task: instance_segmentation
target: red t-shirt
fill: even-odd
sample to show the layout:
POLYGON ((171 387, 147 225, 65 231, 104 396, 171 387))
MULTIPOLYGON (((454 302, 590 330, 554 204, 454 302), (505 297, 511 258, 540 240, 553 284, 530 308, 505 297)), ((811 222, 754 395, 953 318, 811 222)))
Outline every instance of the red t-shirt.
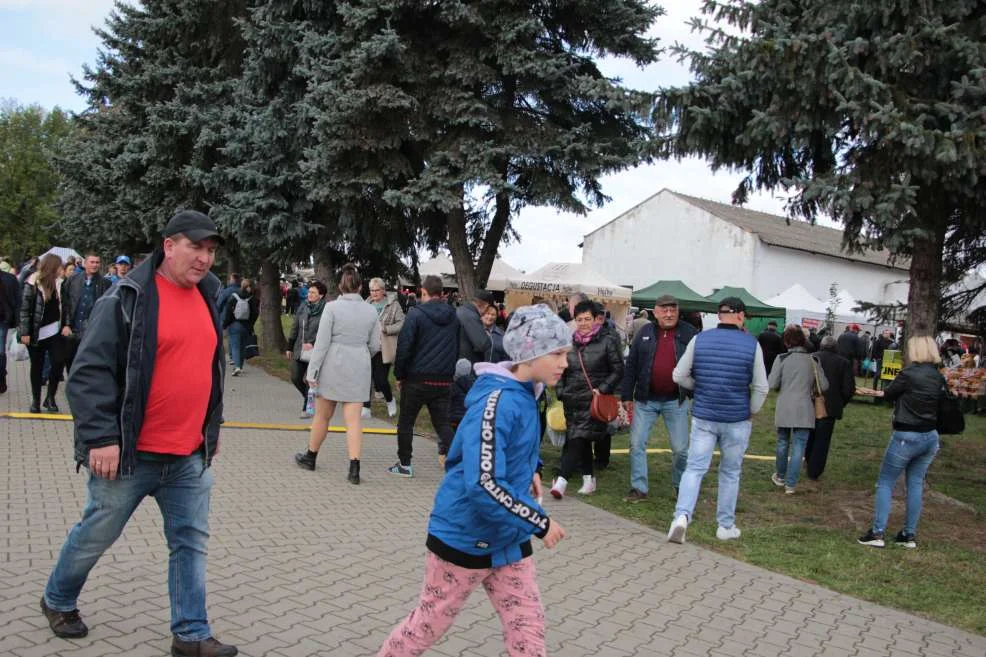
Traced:
POLYGON ((159 299, 156 355, 149 396, 137 445, 138 451, 185 456, 193 453, 204 443, 203 428, 212 388, 212 372, 218 339, 209 308, 197 287, 181 288, 159 274, 155 278, 159 299))
POLYGON ((651 393, 656 397, 663 398, 678 397, 678 388, 672 378, 672 373, 676 364, 674 348, 676 329, 665 330, 655 326, 657 341, 655 356, 652 362, 650 384, 651 393))

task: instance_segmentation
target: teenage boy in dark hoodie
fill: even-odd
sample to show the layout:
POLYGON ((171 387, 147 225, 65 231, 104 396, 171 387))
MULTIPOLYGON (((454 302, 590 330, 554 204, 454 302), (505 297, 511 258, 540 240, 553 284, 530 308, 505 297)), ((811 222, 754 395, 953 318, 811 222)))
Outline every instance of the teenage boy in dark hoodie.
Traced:
POLYGON ((421 655, 447 631, 472 591, 482 583, 500 617, 509 657, 545 655, 544 613, 537 584, 530 537, 538 536, 549 549, 566 536, 562 527, 549 519, 537 501, 541 497, 540 426, 536 399, 544 386, 556 384, 567 365, 567 354, 571 347, 571 333, 566 324, 545 305, 522 307, 516 311, 504 336, 504 347, 513 362, 476 364, 478 376, 466 400, 467 409, 448 454, 445 476, 437 492, 428 530, 425 581, 418 607, 391 632, 377 657, 408 657, 421 655))

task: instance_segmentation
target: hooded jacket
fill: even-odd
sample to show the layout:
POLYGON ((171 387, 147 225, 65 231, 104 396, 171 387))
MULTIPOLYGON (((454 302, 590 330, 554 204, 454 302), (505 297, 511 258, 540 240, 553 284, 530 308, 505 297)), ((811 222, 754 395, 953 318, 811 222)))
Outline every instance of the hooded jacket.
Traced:
MULTIPOLYGON (((147 260, 133 270, 95 302, 88 328, 81 341, 68 382, 66 392, 75 421, 75 459, 78 466, 88 462, 88 452, 92 448, 116 445, 121 446, 120 475, 124 479, 133 477, 137 461, 136 448, 150 391, 156 356, 159 301, 154 276, 165 254, 158 248, 147 260)), ((216 303, 221 281, 210 272, 197 286, 210 311, 217 342, 212 364, 212 386, 203 427, 205 463, 209 465, 218 445, 219 429, 222 421, 224 366, 222 335, 216 303)))
POLYGON ((443 301, 436 299, 413 307, 409 310, 399 334, 394 369, 395 379, 401 381, 431 381, 452 382, 458 351, 459 323, 454 309, 443 301))
POLYGON ((500 567, 518 561, 532 553, 530 536, 542 537, 547 533, 550 520, 530 492, 532 480, 539 467, 540 431, 536 395, 540 392, 532 382, 519 382, 510 371, 500 364, 483 363, 475 366, 479 376, 466 398, 467 411, 457 431, 446 461, 446 474, 437 492, 429 522, 427 547, 436 555, 457 565, 468 568, 500 567))

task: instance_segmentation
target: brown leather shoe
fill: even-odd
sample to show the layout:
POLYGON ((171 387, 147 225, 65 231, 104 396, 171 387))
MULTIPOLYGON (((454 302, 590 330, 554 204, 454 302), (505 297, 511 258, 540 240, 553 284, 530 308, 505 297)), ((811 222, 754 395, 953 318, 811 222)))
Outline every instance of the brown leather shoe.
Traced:
POLYGON ((42 596, 40 604, 41 609, 47 620, 51 629, 56 636, 62 638, 82 638, 87 636, 88 632, 88 628, 81 619, 78 609, 67 612, 61 612, 50 609, 42 596))
POLYGON ((185 642, 174 636, 171 651, 172 657, 232 657, 238 654, 238 650, 236 646, 224 644, 211 637, 205 640, 196 642, 185 642))

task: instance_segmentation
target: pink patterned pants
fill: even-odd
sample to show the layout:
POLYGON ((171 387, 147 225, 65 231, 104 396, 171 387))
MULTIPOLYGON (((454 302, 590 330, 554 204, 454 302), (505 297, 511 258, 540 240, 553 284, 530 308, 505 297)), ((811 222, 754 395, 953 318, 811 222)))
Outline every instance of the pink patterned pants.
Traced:
POLYGON ((424 582, 418 606, 392 631, 376 657, 419 657, 447 631, 474 589, 482 583, 500 618, 509 657, 545 657, 544 613, 537 584, 534 560, 530 557, 506 566, 489 569, 469 569, 454 565, 429 552, 427 557, 424 582))

